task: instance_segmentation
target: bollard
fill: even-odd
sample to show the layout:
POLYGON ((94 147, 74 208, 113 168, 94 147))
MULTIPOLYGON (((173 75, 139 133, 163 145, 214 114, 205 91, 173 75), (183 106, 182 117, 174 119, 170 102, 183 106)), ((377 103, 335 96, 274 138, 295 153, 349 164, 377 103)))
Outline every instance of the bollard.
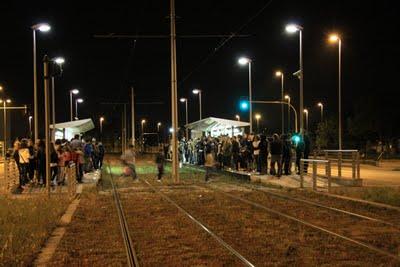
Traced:
POLYGON ((341 150, 338 154, 338 178, 341 178, 342 176, 342 154, 341 150))
POLYGON ((356 161, 357 175, 357 179, 360 179, 360 155, 359 151, 357 151, 356 156, 356 161))
POLYGON ((328 192, 331 193, 331 164, 329 160, 326 164, 326 174, 328 181, 328 192))
POLYGON ((312 163, 312 172, 313 170, 312 177, 312 186, 314 191, 316 191, 317 187, 317 164, 314 160, 312 163))
POLYGON ((302 159, 300 159, 300 167, 299 165, 300 171, 299 169, 300 177, 300 188, 304 188, 304 178, 303 174, 304 168, 304 163, 302 159))
POLYGON ((352 179, 356 179, 356 154, 353 150, 352 155, 352 179))

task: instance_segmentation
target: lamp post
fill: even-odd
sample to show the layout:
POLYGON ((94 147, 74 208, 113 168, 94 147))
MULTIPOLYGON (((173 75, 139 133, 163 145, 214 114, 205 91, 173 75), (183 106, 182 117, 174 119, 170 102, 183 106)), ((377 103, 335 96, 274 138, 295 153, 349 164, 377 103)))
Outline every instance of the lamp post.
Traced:
POLYGON ((338 128, 339 134, 338 132, 339 142, 339 150, 342 150, 342 125, 341 106, 341 51, 342 41, 338 34, 331 34, 329 38, 329 41, 333 43, 338 43, 338 110, 339 108, 338 115, 338 128))
MULTIPOLYGON (((188 99, 186 98, 180 98, 180 102, 183 103, 185 103, 185 111, 186 125, 188 124, 188 99)), ((187 126, 185 126, 185 132, 186 140, 188 140, 188 130, 187 126)))
POLYGON ((290 132, 290 105, 291 99, 289 95, 285 95, 285 97, 284 97, 288 102, 288 127, 287 131, 290 132))
POLYGON ((36 31, 44 32, 48 32, 51 28, 49 24, 43 23, 32 25, 31 28, 33 32, 33 66, 34 86, 34 138, 35 140, 39 138, 38 133, 38 103, 37 82, 37 75, 36 48, 36 31))
POLYGON ((160 128, 162 124, 163 123, 159 122, 157 124, 157 132, 159 133, 160 132, 160 128))
POLYGON ((309 117, 309 114, 308 109, 304 109, 303 111, 305 115, 306 119, 306 128, 308 132, 308 123, 309 119, 308 121, 309 117))
MULTIPOLYGON (((304 109, 303 106, 303 82, 304 78, 303 65, 303 61, 302 40, 302 33, 303 29, 301 26, 294 24, 290 24, 286 26, 286 30, 287 32, 292 34, 298 32, 299 32, 299 60, 300 70, 299 74, 300 84, 300 106, 299 110, 301 111, 304 109)), ((304 128, 304 123, 303 116, 300 116, 300 132, 302 135, 304 128)))
MULTIPOLYGON (((284 101, 284 76, 283 72, 279 71, 276 71, 275 74, 276 77, 280 77, 281 79, 281 101, 284 101)), ((284 133, 284 105, 282 102, 281 107, 281 120, 282 126, 281 131, 283 135, 284 133)))
POLYGON ((321 118, 321 122, 323 122, 323 113, 324 105, 320 102, 317 104, 320 108, 321 118))
MULTIPOLYGON (((55 142, 55 126, 56 122, 55 117, 56 112, 55 107, 55 77, 53 76, 51 77, 52 85, 52 122, 53 126, 52 133, 51 139, 52 137, 52 142, 55 142)), ((58 65, 62 68, 62 63, 63 65, 65 63, 65 59, 62 57, 58 57, 53 59, 53 62, 58 65)))
POLYGON ((69 91, 70 97, 70 121, 74 120, 73 119, 73 94, 76 95, 80 92, 79 91, 78 89, 73 89, 69 91))
POLYGON ((29 127, 29 135, 31 139, 32 136, 32 118, 34 117, 30 116, 28 117, 29 127))
POLYGON ((237 114, 236 113, 235 117, 239 122, 240 120, 240 116, 237 114))
POLYGON ((144 125, 146 122, 145 118, 144 120, 143 118, 141 121, 141 136, 142 136, 141 140, 142 138, 141 142, 142 146, 142 151, 144 148, 144 125))
POLYGON ((79 98, 75 100, 75 113, 77 121, 79 119, 78 114, 78 103, 82 103, 85 101, 81 98, 79 98))
POLYGON ((101 117, 99 118, 100 126, 100 136, 102 137, 103 126, 104 118, 105 117, 101 117))
POLYGON ((259 134, 259 120, 261 119, 261 115, 260 114, 256 114, 255 117, 257 125, 257 131, 259 134))
POLYGON ((250 130, 250 134, 253 130, 252 125, 252 81, 251 70, 252 60, 248 58, 244 57, 240 57, 242 58, 239 58, 238 63, 241 65, 248 65, 248 71, 249 75, 248 79, 249 91, 249 116, 250 130))
MULTIPOLYGON (((3 155, 4 159, 6 158, 7 144, 7 113, 6 104, 12 103, 10 99, 0 99, 0 103, 3 103, 3 136, 4 140, 3 151, 3 155)), ((5 162, 4 163, 5 165, 5 162)))
POLYGON ((199 117, 201 121, 202 117, 202 90, 198 89, 194 89, 193 91, 192 89, 193 94, 198 94, 199 96, 199 117))

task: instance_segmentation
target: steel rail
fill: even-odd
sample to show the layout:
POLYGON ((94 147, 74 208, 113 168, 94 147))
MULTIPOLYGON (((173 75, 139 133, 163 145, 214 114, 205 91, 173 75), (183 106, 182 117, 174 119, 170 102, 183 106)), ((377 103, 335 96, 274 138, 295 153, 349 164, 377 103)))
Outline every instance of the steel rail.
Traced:
POLYGON ((367 249, 396 260, 400 262, 400 256, 391 253, 371 245, 365 243, 340 234, 306 221, 292 216, 282 212, 267 207, 263 205, 243 198, 230 193, 228 193, 214 187, 208 186, 204 187, 210 188, 227 196, 234 199, 241 201, 250 205, 264 210, 268 212, 279 216, 296 222, 332 236, 336 237, 354 244, 367 249))
POLYGON ((239 259, 241 260, 244 265, 254 267, 255 265, 253 264, 227 243, 213 232, 206 226, 198 220, 187 211, 170 198, 165 194, 163 193, 151 184, 145 179, 138 178, 143 182, 146 183, 151 189, 175 207, 189 218, 201 228, 214 238, 214 239, 239 259))
POLYGON ((261 192, 275 197, 299 202, 307 204, 311 206, 314 206, 344 214, 354 217, 367 220, 372 221, 383 224, 389 226, 390 226, 399 230, 400 226, 383 220, 371 217, 357 213, 348 211, 343 209, 336 208, 334 207, 321 204, 314 201, 307 200, 299 198, 289 196, 275 192, 273 192, 267 189, 256 187, 258 186, 246 185, 241 185, 241 186, 261 192))
POLYGON ((113 195, 118 214, 121 231, 124 241, 126 253, 127 254, 128 266, 133 267, 139 267, 139 263, 136 252, 134 248, 134 245, 130 236, 129 231, 128 225, 118 193, 115 185, 113 180, 114 180, 112 172, 111 171, 110 164, 108 161, 108 167, 111 178, 110 180, 112 185, 113 191, 113 195))

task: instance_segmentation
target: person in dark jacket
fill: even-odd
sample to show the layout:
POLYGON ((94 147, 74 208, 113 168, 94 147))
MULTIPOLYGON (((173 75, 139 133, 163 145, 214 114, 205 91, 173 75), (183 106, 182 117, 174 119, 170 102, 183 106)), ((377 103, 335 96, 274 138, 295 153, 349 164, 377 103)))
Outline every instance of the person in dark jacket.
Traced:
POLYGON ((103 162, 105 151, 104 146, 101 141, 100 143, 99 141, 98 146, 98 168, 101 169, 103 164, 103 162))
POLYGON ((271 160, 270 173, 271 175, 275 175, 280 178, 282 171, 282 164, 281 166, 282 158, 282 143, 280 139, 278 134, 275 133, 273 136, 273 140, 270 145, 271 160), (278 167, 277 172, 275 169, 275 163, 277 163, 278 167))
POLYGON ((282 163, 284 174, 285 175, 290 175, 291 170, 291 145, 290 136, 286 135, 282 135, 281 140, 282 138, 283 143, 282 158, 282 163))
POLYGON ((50 148, 50 165, 51 175, 52 185, 57 185, 58 171, 58 155, 56 151, 53 143, 51 143, 50 148))
POLYGON ((160 149, 159 152, 156 157, 156 162, 158 171, 157 180, 158 181, 160 182, 162 178, 164 171, 164 167, 165 159, 163 151, 163 149, 160 149))
POLYGON ((267 169, 268 161, 267 163, 268 153, 268 143, 267 139, 265 135, 261 135, 260 137, 259 152, 259 157, 260 165, 261 169, 260 174, 263 174, 262 175, 267 173, 267 169))
POLYGON ((38 140, 37 147, 37 160, 38 176, 38 180, 39 184, 44 185, 46 185, 46 173, 45 175, 46 169, 46 161, 45 146, 45 142, 42 140, 38 140))
POLYGON ((240 146, 239 141, 238 143, 236 136, 232 137, 232 166, 234 166, 236 171, 240 170, 239 169, 239 160, 240 146))

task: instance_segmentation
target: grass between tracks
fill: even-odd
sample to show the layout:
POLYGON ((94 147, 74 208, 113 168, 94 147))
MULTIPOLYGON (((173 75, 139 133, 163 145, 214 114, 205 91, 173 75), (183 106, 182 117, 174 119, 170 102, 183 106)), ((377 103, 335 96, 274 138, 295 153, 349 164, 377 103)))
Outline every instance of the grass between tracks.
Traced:
POLYGON ((58 223, 60 218, 65 211, 69 202, 68 197, 64 195, 55 195, 49 199, 45 196, 34 196, 22 199, 12 199, 0 196, 0 266, 23 266, 30 265, 35 256, 40 250, 42 246, 58 223))
POLYGON ((365 200, 396 206, 400 206, 400 187, 352 187, 343 187, 339 188, 334 188, 333 193, 346 196, 358 198, 365 200))

